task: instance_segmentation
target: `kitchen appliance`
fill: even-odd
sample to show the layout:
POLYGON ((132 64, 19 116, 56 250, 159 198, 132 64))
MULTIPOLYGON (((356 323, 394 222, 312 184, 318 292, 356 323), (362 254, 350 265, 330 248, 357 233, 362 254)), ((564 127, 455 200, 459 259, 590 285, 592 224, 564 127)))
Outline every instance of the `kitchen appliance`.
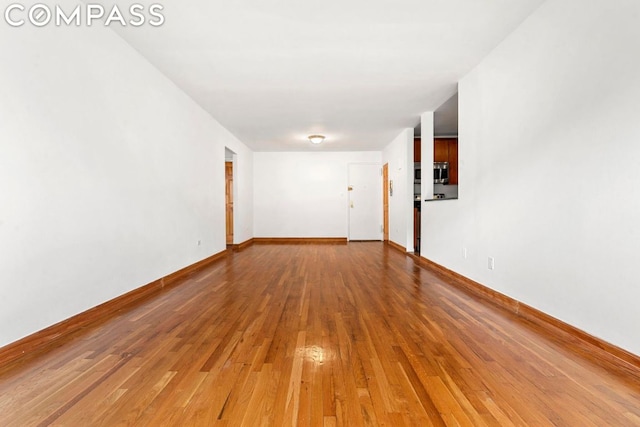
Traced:
POLYGON ((434 184, 448 184, 449 180, 449 162, 433 162, 433 174, 434 184))

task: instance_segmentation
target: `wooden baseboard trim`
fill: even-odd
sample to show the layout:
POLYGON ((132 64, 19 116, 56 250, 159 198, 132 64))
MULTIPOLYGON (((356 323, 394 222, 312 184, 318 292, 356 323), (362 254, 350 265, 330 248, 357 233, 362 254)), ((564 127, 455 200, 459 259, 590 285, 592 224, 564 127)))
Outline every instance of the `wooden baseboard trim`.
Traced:
POLYGON ((252 238, 248 240, 237 245, 237 250, 241 251, 254 244, 254 239, 252 238))
POLYGON ((95 323, 106 320, 111 316, 120 311, 146 299, 164 288, 176 285, 187 276, 196 272, 214 263, 228 254, 225 250, 152 282, 135 289, 71 317, 0 348, 0 366, 6 365, 23 357, 33 355, 45 349, 78 331, 95 323))
POLYGON ((170 286, 183 279, 187 276, 198 271, 203 269, 219 260, 227 255, 227 250, 215 254, 202 260, 188 266, 182 269, 170 274, 160 279, 163 287, 170 286))
POLYGON ((387 244, 394 249, 395 249, 403 253, 406 253, 406 248, 405 248, 398 244, 390 240, 385 241, 386 245, 387 244))
POLYGON ((341 237, 327 238, 323 237, 311 238, 253 238, 253 244, 347 244, 347 237, 341 237))
POLYGON ((242 243, 230 245, 230 248, 234 251, 241 251, 254 244, 254 240, 255 239, 251 238, 242 243))
POLYGON ((487 287, 426 258, 419 256, 419 262, 423 267, 448 279, 447 283, 453 285, 515 314, 548 331, 555 332, 559 330, 574 338, 576 344, 584 355, 597 361, 604 362, 637 377, 640 376, 640 356, 607 342, 526 304, 487 287), (593 347, 602 350, 598 355, 593 353, 593 347))

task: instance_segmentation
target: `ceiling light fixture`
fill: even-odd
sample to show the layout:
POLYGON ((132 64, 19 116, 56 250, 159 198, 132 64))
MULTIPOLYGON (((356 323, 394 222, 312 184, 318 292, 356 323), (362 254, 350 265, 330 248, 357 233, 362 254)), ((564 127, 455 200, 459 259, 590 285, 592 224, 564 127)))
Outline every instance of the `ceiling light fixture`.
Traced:
POLYGON ((311 143, 315 144, 319 144, 322 143, 325 138, 325 136, 321 135, 311 135, 307 137, 309 139, 311 143))

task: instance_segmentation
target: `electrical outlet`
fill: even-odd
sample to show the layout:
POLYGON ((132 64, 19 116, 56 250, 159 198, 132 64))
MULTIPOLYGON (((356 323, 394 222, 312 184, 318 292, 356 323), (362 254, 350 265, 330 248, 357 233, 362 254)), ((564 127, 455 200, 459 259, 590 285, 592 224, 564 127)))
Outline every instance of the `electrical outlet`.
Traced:
POLYGON ((201 240, 198 240, 197 243, 198 246, 202 245, 201 244, 201 240))
POLYGON ((490 270, 494 270, 495 265, 495 261, 493 257, 488 257, 488 269, 490 270))

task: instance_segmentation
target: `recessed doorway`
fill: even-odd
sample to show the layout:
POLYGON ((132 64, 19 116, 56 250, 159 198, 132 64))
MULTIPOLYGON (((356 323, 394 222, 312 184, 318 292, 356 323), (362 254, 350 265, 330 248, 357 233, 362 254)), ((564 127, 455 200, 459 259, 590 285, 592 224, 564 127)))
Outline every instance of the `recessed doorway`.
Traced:
POLYGON ((227 148, 225 148, 225 213, 226 245, 234 245, 234 194, 233 189, 234 161, 235 153, 227 148))
POLYGON ((382 170, 383 178, 382 192, 383 196, 383 240, 388 242, 389 238, 389 194, 388 163, 385 163, 382 170))

